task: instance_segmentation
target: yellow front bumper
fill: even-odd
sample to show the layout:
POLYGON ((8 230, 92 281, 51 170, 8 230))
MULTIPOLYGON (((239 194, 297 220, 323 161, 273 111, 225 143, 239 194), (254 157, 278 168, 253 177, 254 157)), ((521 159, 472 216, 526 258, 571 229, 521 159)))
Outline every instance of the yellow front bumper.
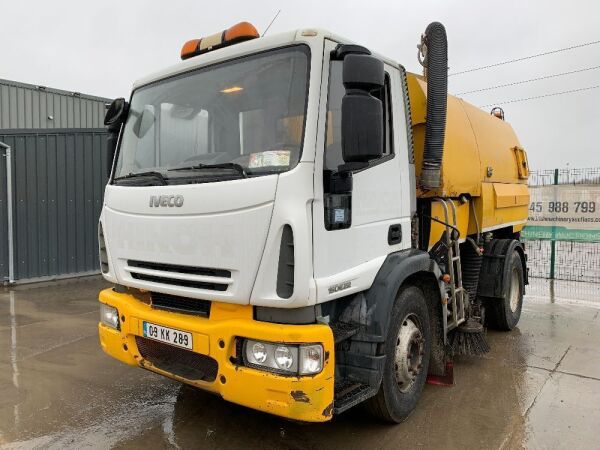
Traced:
POLYGON ((102 290, 99 297, 101 302, 117 308, 121 319, 121 331, 116 330, 99 323, 100 344, 106 353, 126 364, 143 367, 169 377, 219 394, 226 400, 258 410, 301 421, 320 422, 329 420, 332 416, 334 392, 334 341, 331 329, 328 325, 284 325, 253 321, 253 311, 251 306, 212 302, 210 319, 153 309, 147 304, 128 293, 118 293, 110 289, 102 290), (188 380, 171 373, 161 370, 142 358, 136 346, 135 336, 143 336, 142 325, 143 321, 190 332, 193 336, 193 351, 214 358, 218 364, 218 373, 214 382, 188 380), (235 343, 237 337, 284 343, 321 343, 324 348, 324 367, 322 372, 314 376, 297 377, 283 376, 234 364, 229 358, 235 356, 235 343))

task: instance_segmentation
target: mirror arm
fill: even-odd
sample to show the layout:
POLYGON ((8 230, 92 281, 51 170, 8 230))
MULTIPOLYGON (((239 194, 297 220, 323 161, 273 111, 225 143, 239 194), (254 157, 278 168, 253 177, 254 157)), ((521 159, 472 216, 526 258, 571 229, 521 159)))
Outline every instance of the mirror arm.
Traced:
POLYGON ((108 176, 110 176, 116 152, 116 148, 118 141, 119 133, 121 125, 119 124, 118 126, 112 125, 107 127, 108 131, 108 135, 106 143, 107 153, 107 172, 108 176))

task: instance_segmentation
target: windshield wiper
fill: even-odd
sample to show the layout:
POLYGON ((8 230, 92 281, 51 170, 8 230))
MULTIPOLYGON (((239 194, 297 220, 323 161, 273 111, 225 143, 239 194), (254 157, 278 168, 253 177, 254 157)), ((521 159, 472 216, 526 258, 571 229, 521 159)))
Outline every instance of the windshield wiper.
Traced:
POLYGON ((208 169, 219 169, 223 168, 228 169, 233 169, 240 173, 243 178, 247 178, 248 176, 243 166, 239 164, 231 162, 226 163, 212 164, 202 164, 202 163, 191 166, 168 169, 168 171, 188 171, 208 169))
POLYGON ((155 171, 146 171, 144 172, 130 173, 126 175, 114 178, 113 181, 116 181, 140 177, 153 177, 161 182, 162 185, 168 185, 167 180, 161 172, 155 171))

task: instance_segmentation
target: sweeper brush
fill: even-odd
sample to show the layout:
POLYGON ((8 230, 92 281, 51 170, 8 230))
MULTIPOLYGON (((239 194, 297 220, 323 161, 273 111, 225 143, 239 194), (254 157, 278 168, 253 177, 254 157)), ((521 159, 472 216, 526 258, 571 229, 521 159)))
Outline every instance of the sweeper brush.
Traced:
POLYGON ((449 334, 449 344, 452 354, 455 355, 480 356, 490 351, 490 347, 485 338, 483 325, 473 319, 470 319, 449 334))

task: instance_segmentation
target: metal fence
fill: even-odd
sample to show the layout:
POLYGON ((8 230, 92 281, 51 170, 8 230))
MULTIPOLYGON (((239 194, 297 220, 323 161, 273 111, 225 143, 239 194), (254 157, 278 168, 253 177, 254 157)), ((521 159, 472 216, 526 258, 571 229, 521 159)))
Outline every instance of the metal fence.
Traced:
POLYGON ((545 186, 558 184, 559 185, 563 185, 567 184, 576 185, 586 184, 591 185, 600 185, 600 167, 594 168, 577 168, 555 169, 532 171, 529 178, 529 186, 545 186))
MULTIPOLYGON (((526 248, 528 257, 529 275, 533 277, 600 283, 600 242, 585 242, 548 239, 550 240, 526 240, 526 248)), ((530 187, 557 185, 577 185, 600 186, 600 167, 578 169, 578 168, 532 171, 529 180, 530 187)))
POLYGON ((528 256, 529 275, 532 277, 549 278, 564 280, 594 282, 600 282, 600 243, 555 241, 554 271, 551 269, 553 241, 545 240, 526 241, 526 249, 528 256))
MULTIPOLYGON (((102 204, 103 192, 107 177, 106 132, 101 129, 69 129, 65 130, 22 130, 10 134, 0 131, 0 141, 9 146, 10 155, 0 159, 0 256, 0 281, 41 279, 72 274, 79 274, 98 270, 97 224, 102 204), (6 238, 8 230, 12 230, 13 238, 6 238), (9 171, 5 164, 10 164, 9 171)), ((0 151, 6 156, 6 149, 0 151)))

